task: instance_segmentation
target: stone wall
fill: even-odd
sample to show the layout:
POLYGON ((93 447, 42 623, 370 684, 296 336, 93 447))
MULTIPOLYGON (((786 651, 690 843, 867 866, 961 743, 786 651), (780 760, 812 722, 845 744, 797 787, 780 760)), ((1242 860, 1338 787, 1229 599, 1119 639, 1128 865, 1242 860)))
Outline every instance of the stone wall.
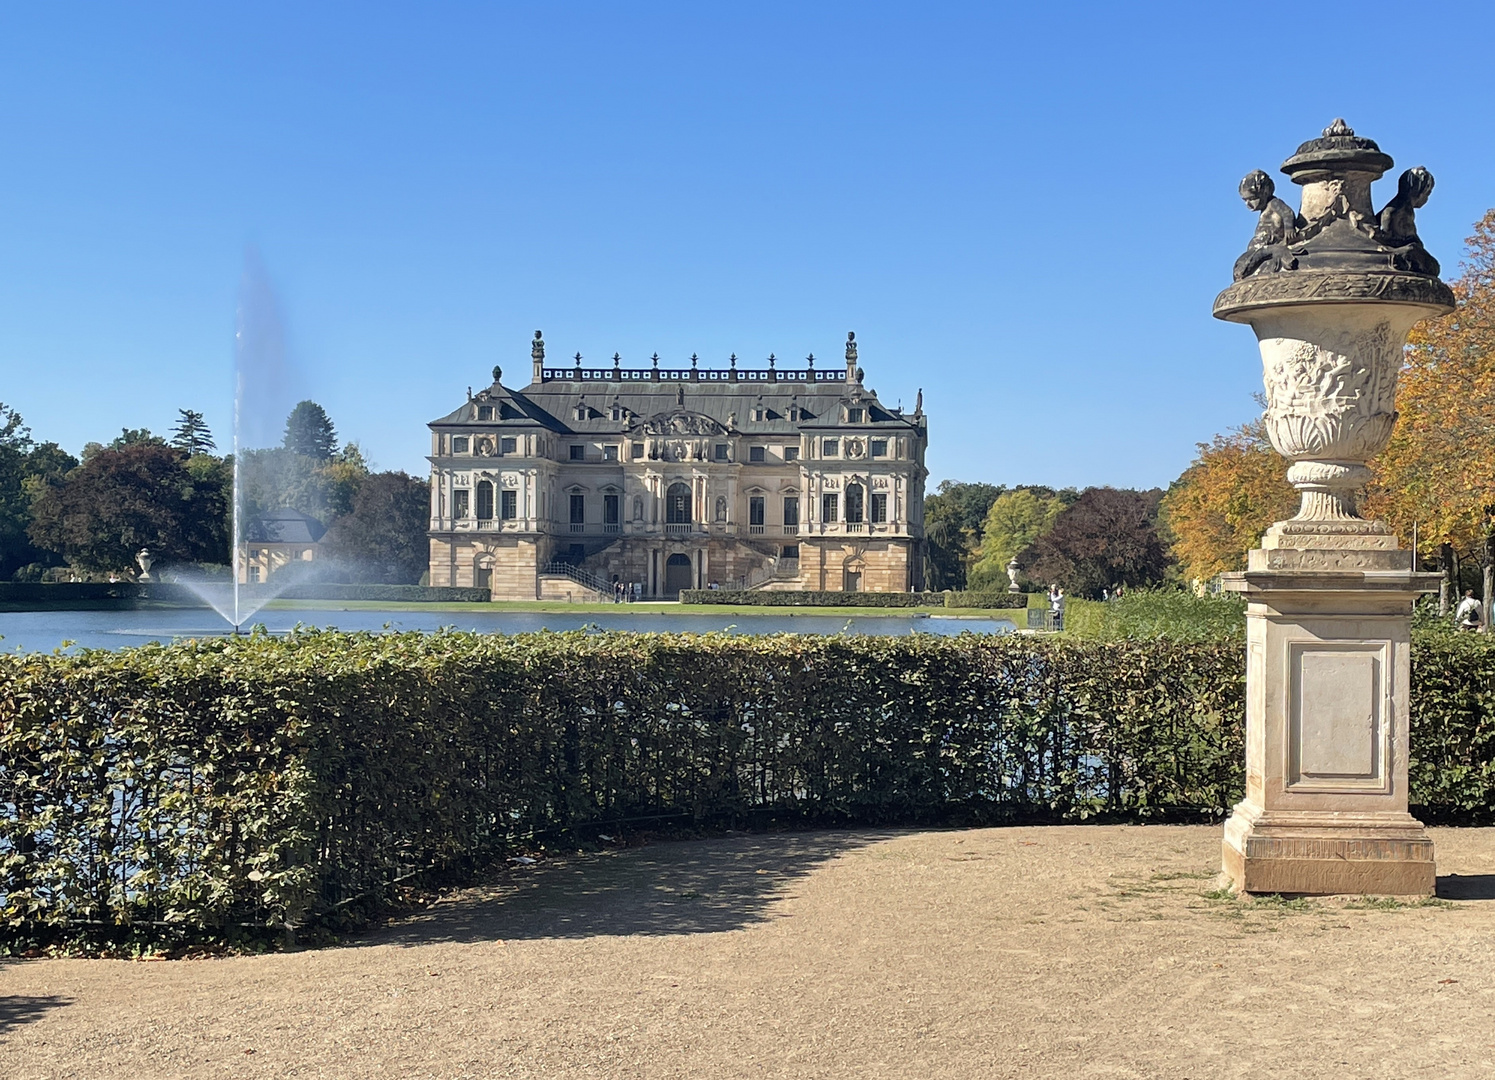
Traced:
POLYGON ((851 590, 878 592, 905 592, 920 586, 915 541, 894 539, 872 539, 861 541, 845 538, 805 539, 800 542, 799 579, 796 587, 805 590, 851 590), (848 574, 859 574, 859 580, 854 585, 848 574))

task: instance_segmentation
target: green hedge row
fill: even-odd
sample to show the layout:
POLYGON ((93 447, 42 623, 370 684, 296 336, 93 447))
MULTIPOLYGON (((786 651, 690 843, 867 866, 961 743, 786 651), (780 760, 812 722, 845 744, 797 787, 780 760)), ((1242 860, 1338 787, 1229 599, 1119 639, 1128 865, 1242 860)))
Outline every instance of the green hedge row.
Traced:
POLYGON ((1021 609, 1028 607, 1028 594, 993 591, 949 591, 944 594, 946 607, 953 608, 1021 609))
MULTIPOLYGON (((0 927, 11 947, 82 936, 191 943, 332 923, 420 870, 470 866, 532 836, 672 813, 698 823, 770 821, 875 824, 1218 818, 1239 796, 1242 784, 1243 655, 1238 644, 931 636, 760 636, 580 633, 507 636, 452 633, 380 635, 311 631, 67 655, 0 655, 0 927)), ((1495 649, 1484 637, 1418 634, 1411 691, 1412 801, 1427 821, 1495 822, 1495 649)))
POLYGON ((681 590, 680 601, 686 604, 722 604, 777 607, 796 606, 907 608, 944 605, 944 593, 787 590, 718 590, 681 590))
MULTIPOLYGON (((144 602, 205 606, 199 597, 183 585, 165 582, 135 583, 131 582, 109 583, 83 582, 64 583, 0 582, 0 610, 55 609, 100 609, 133 608, 144 602)), ((281 598, 308 600, 360 600, 382 602, 485 602, 491 599, 490 589, 372 584, 302 583, 274 593, 281 598)), ((264 590, 265 586, 248 585, 243 587, 249 595, 264 590)))

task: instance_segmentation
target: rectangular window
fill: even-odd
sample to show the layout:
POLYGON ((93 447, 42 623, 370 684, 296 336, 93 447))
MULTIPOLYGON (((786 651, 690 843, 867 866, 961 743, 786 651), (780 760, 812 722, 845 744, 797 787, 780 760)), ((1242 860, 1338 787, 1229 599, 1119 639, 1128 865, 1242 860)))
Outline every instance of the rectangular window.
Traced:
POLYGON ((585 522, 585 497, 581 494, 571 494, 569 502, 569 519, 571 524, 581 524, 585 522))
POLYGON ((846 522, 859 524, 863 522, 864 507, 863 502, 863 487, 858 484, 851 484, 846 487, 845 516, 846 522))
POLYGON ((261 571, 259 566, 250 566, 248 569, 248 579, 250 583, 258 583, 261 579, 261 571))
POLYGON ((751 496, 749 510, 750 509, 749 524, 753 526, 763 526, 765 522, 765 498, 760 496, 751 496))
POLYGON ((493 487, 491 483, 486 481, 478 481, 476 503, 476 517, 481 520, 491 520, 493 516, 493 487))
POLYGON ((755 463, 762 463, 766 460, 765 451, 765 447, 761 446, 752 446, 750 449, 750 462, 755 463))
POLYGON ((618 460, 618 453, 619 447, 616 445, 604 445, 604 461, 610 462, 614 462, 618 460))
POLYGON ((870 455, 874 458, 881 458, 887 456, 888 442, 886 439, 872 439, 870 442, 870 455))
POLYGON ((784 460, 787 462, 793 462, 799 460, 800 448, 797 446, 789 446, 784 448, 784 460))
POLYGON ((797 496, 785 496, 783 503, 783 521, 786 526, 799 526, 799 500, 797 496))
POLYGON ((839 496, 835 494, 822 494, 822 513, 821 518, 822 522, 828 524, 837 522, 839 518, 839 496))
POLYGON ((724 462, 728 460, 729 448, 727 444, 716 444, 714 447, 714 460, 720 462, 724 462))
POLYGON ((453 518, 464 519, 469 516, 469 503, 470 495, 468 490, 458 489, 453 492, 453 518))
POLYGON ((481 421, 491 421, 493 418, 493 408, 490 406, 479 406, 477 412, 477 419, 481 421))
POLYGON ((835 438, 828 438, 823 440, 822 453, 824 457, 835 457, 839 455, 839 440, 835 438))
POLYGON ((451 445, 453 455, 464 455, 469 453, 470 441, 468 437, 464 436, 453 436, 451 445))
POLYGON ((860 408, 848 408, 847 413, 848 422, 854 424, 859 424, 863 422, 864 411, 860 408))
POLYGON ((500 440, 500 453, 506 455, 517 453, 517 439, 514 437, 502 437, 500 440))
POLYGON ((644 444, 636 442, 632 444, 632 450, 631 455, 634 460, 643 460, 645 452, 644 444))
POLYGON ((620 496, 616 494, 604 494, 604 524, 614 526, 620 525, 620 496))
POLYGON ((500 515, 503 520, 514 520, 517 516, 517 491, 508 489, 500 492, 500 515))
POLYGON ((876 523, 887 523, 887 493, 874 493, 871 497, 871 522, 876 523))
POLYGON ((786 545, 781 548, 781 558, 788 560, 789 559, 797 560, 799 557, 799 546, 797 545, 786 545))
POLYGON ((585 461, 585 447, 581 445, 571 445, 569 449, 569 459, 572 461, 585 461))

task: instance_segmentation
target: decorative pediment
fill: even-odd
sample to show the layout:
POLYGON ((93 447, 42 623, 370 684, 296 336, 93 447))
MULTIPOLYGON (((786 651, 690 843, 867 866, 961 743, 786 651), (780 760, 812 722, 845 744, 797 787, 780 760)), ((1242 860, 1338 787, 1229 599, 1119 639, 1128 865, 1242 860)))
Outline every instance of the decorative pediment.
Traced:
POLYGON ((640 429, 646 434, 667 436, 674 435, 717 436, 726 434, 726 428, 717 420, 704 414, 683 409, 677 409, 656 414, 639 425, 635 425, 629 429, 631 433, 640 429))

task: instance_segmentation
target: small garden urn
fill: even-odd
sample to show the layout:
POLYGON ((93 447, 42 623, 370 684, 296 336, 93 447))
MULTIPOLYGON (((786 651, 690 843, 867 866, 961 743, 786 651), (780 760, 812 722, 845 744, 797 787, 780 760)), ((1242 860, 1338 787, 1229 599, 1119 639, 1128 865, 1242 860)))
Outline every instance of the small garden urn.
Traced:
POLYGON ((135 559, 141 570, 138 580, 142 582, 150 582, 152 579, 149 573, 154 561, 147 548, 143 548, 136 554, 135 559))
POLYGON ((1394 394, 1407 334, 1418 321, 1453 310, 1453 296, 1417 235, 1415 215, 1431 194, 1434 178, 1421 166, 1401 173, 1395 194, 1377 212, 1370 188, 1393 164, 1377 145, 1337 120, 1318 137, 1302 144, 1281 169, 1303 191, 1296 211, 1276 196, 1272 178, 1258 169, 1241 181, 1240 194, 1258 219, 1254 236, 1234 267, 1234 283, 1214 301, 1215 317, 1250 325, 1258 338, 1266 395, 1265 426, 1271 443, 1289 463, 1286 478, 1302 495, 1296 516, 1270 526, 1242 573, 1225 575, 1225 586, 1247 596, 1247 674, 1246 793, 1225 829, 1224 866, 1236 889, 1249 893, 1430 895, 1434 884, 1433 844, 1407 809, 1409 634, 1411 606, 1419 594, 1437 589, 1437 575, 1413 573, 1411 556, 1383 524, 1361 517, 1356 495, 1371 473, 1366 463, 1386 446, 1395 423, 1394 394))

